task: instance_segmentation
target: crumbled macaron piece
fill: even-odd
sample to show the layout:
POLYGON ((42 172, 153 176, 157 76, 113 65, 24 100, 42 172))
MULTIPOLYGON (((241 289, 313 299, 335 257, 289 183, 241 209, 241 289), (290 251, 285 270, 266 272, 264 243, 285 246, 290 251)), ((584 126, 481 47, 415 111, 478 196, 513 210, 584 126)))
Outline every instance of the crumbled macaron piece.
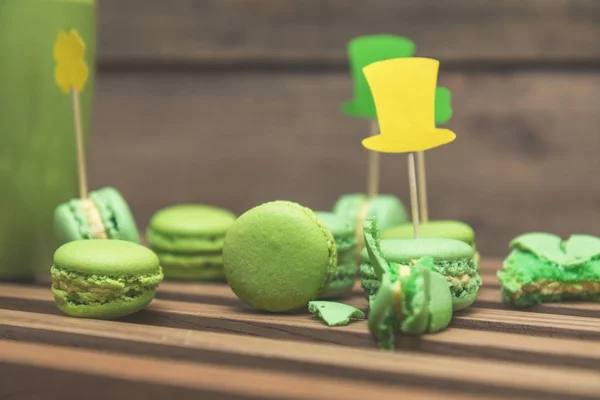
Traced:
POLYGON ((345 326, 349 324, 351 320, 359 320, 365 318, 365 314, 360 310, 354 307, 342 303, 326 301, 312 301, 308 303, 308 311, 324 322, 329 326, 345 326))

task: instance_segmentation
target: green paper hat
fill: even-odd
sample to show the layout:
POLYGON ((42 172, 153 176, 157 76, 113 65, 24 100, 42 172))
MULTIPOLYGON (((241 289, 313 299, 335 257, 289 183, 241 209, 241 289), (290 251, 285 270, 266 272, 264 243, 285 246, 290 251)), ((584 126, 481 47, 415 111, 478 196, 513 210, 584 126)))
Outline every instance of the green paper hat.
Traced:
POLYGON ((354 99, 348 102, 342 103, 342 111, 349 115, 362 118, 376 119, 377 115, 372 95, 370 89, 363 72, 363 68, 374 62, 396 58, 403 58, 410 57, 414 54, 416 47, 414 43, 408 39, 400 36, 392 35, 369 35, 355 38, 348 43, 348 52, 352 77, 354 85, 354 99))

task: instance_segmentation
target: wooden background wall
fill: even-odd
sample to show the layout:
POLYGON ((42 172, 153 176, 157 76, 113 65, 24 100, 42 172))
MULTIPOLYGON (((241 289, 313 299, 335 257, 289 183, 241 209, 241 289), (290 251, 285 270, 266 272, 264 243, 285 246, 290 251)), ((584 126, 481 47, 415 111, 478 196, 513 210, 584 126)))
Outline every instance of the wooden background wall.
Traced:
MULTIPOLYGON (((478 245, 484 255, 506 256, 508 240, 523 231, 540 230, 566 235, 575 232, 600 233, 600 0, 525 0, 503 1, 463 0, 99 0, 99 68, 90 165, 92 187, 114 185, 125 194, 141 227, 145 227, 154 210, 173 203, 198 202, 220 205, 240 213, 266 200, 291 199, 316 209, 329 209, 340 194, 365 190, 366 155, 359 141, 368 133, 368 123, 339 114, 339 104, 352 96, 345 51, 346 42, 356 35, 394 32, 416 41, 418 55, 441 59, 440 83, 453 90, 455 116, 449 125, 459 137, 452 145, 427 152, 431 217, 461 219, 476 227, 478 245)), ((386 155, 383 159, 382 191, 398 194, 409 205, 405 156, 386 155)))

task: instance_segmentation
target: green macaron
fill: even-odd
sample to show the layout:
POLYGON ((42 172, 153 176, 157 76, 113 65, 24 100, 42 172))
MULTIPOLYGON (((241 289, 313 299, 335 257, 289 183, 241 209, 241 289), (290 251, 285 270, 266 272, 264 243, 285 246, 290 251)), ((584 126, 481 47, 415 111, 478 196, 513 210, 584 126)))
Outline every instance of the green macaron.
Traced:
MULTIPOLYGON (((382 253, 387 261, 393 263, 408 263, 413 260, 428 256, 433 258, 436 271, 445 277, 452 292, 454 311, 468 307, 474 302, 482 282, 479 272, 478 264, 474 257, 474 249, 466 243, 457 240, 438 238, 420 238, 418 239, 385 239, 381 241, 382 253)), ((367 252, 363 251, 361 255, 364 263, 360 266, 361 283, 367 298, 377 291, 380 281, 375 274, 367 252)))
POLYGON ((313 211, 296 203, 285 201, 273 201, 253 208, 241 215, 227 232, 223 249, 223 259, 226 278, 234 293, 242 300, 256 309, 274 312, 282 312, 306 307, 307 303, 317 297, 329 284, 337 269, 337 251, 334 239, 325 225, 313 211))
POLYGON ((235 220, 235 215, 229 211, 222 208, 207 205, 195 204, 185 204, 167 207, 155 213, 151 219, 147 234, 147 239, 151 248, 159 257, 166 279, 183 280, 223 280, 224 276, 222 256, 222 251, 225 234, 235 220))
MULTIPOLYGON (((419 224, 420 237, 427 238, 443 238, 459 240, 468 244, 474 248, 475 254, 475 258, 479 261, 479 254, 476 249, 475 242, 475 233, 472 227, 465 223, 460 221, 450 220, 437 220, 419 224)), ((382 239, 403 239, 414 238, 414 228, 412 223, 405 223, 398 226, 393 227, 383 231, 381 235, 382 239)))
POLYGON ((439 332, 447 327, 451 321, 453 313, 452 298, 449 287, 446 282, 445 278, 436 272, 432 257, 424 257, 417 260, 412 260, 408 264, 388 263, 382 253, 378 234, 377 225, 374 220, 370 219, 365 222, 365 237, 366 249, 376 276, 380 278, 380 284, 376 293, 371 296, 368 327, 380 347, 386 349, 393 349, 395 345, 395 333, 401 333, 411 335, 416 335, 439 332))
POLYGON ((410 266, 400 266, 395 272, 391 272, 384 275, 379 289, 372 299, 369 315, 368 328, 382 349, 393 349, 395 345, 395 335, 399 333, 410 335, 419 335, 427 333, 436 333, 446 328, 451 322, 453 313, 452 302, 452 297, 444 278, 439 274, 431 270, 426 264, 430 262, 430 256, 416 261, 410 266))
POLYGON ((61 244, 72 241, 87 239, 115 239, 140 243, 139 233, 136 223, 126 202, 119 192, 110 186, 90 193, 87 199, 72 199, 56 208, 54 216, 54 227, 61 244))
POLYGON ((112 319, 129 315, 146 307, 152 300, 163 277, 158 258, 152 251, 140 245, 130 242, 118 240, 79 240, 66 243, 56 250, 51 270, 52 282, 52 290, 57 307, 65 314, 74 317, 105 319, 112 319))
POLYGON ((365 194, 358 193, 356 194, 347 194, 340 197, 334 206, 333 212, 345 219, 355 227, 355 234, 357 239, 356 254, 356 260, 360 263, 360 251, 364 248, 363 225, 366 219, 372 217, 376 219, 382 231, 401 224, 407 222, 407 215, 404 206, 400 200, 395 196, 387 194, 380 194, 371 198, 365 194))
POLYGON ((355 259, 355 254, 356 240, 354 227, 345 220, 337 215, 329 212, 317 212, 316 214, 326 226, 332 235, 336 244, 338 264, 336 272, 330 284, 322 292, 318 297, 322 299, 339 297, 351 291, 356 281, 358 270, 358 265, 355 259))

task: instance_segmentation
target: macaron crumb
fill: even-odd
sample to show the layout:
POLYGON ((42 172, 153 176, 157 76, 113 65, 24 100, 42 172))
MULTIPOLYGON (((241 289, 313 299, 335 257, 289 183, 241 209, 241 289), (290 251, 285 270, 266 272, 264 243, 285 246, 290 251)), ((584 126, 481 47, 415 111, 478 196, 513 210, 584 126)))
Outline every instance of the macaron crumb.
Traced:
POLYGON ((323 301, 312 301, 308 303, 308 308, 309 312, 329 326, 345 326, 354 320, 360 320, 365 318, 365 314, 360 310, 354 307, 344 304, 335 302, 323 301))

